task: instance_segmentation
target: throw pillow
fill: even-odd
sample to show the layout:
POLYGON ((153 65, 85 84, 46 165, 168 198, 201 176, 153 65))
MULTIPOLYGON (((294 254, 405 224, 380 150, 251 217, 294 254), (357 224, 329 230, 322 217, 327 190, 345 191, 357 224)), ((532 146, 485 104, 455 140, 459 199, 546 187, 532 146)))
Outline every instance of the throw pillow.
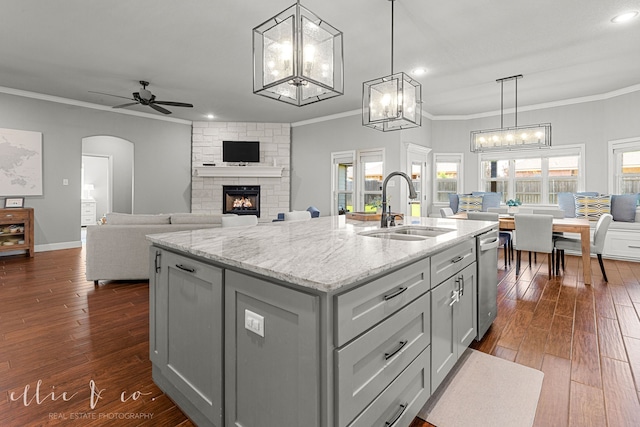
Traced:
POLYGON ((457 194, 450 193, 448 194, 449 200, 449 205, 452 210, 454 213, 458 212, 459 202, 459 196, 461 195, 457 194))
POLYGON ((605 213, 610 213, 611 207, 611 196, 608 195, 604 196, 585 196, 576 194, 574 197, 575 198, 576 212, 576 218, 587 218, 590 220, 598 220, 601 215, 605 213))
POLYGON ((459 197, 459 201, 458 212, 468 212, 473 211, 478 212, 482 211, 482 206, 483 196, 478 196, 464 195, 459 197))
POLYGON ((576 216, 575 207, 576 202, 575 201, 574 194, 569 192, 558 192, 557 195, 559 208, 564 211, 566 218, 573 218, 576 216))
POLYGON ((611 195, 611 212, 614 221, 631 222, 635 222, 636 210, 638 202, 638 194, 627 194, 623 195, 611 195))
POLYGON ((491 192, 493 193, 488 192, 483 195, 482 206, 482 211, 487 212, 489 208, 499 208, 502 198, 502 194, 498 192, 491 192))

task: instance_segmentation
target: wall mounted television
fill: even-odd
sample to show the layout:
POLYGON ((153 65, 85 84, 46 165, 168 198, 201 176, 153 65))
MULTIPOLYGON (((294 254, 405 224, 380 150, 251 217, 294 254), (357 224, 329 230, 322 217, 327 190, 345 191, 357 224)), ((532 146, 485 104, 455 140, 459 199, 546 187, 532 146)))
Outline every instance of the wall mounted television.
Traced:
POLYGON ((223 141, 223 161, 233 163, 256 162, 260 162, 260 150, 259 141, 223 141))

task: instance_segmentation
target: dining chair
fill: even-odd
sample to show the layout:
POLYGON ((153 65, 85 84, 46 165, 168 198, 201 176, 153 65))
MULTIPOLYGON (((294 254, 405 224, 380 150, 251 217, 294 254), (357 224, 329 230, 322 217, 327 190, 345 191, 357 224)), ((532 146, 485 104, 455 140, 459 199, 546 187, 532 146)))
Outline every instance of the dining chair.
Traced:
POLYGON ((454 213, 452 209, 448 207, 444 207, 446 208, 440 208, 440 214, 442 218, 446 218, 446 217, 454 215, 454 213))
POLYGON ((553 215, 527 214, 523 214, 519 213, 514 215, 516 235, 514 245, 516 252, 516 277, 520 273, 521 251, 529 251, 529 264, 531 267, 531 252, 539 252, 548 254, 548 262, 549 266, 548 270, 549 278, 553 275, 553 258, 554 242, 552 237, 553 219, 553 215))
POLYGON ((553 216, 555 218, 560 219, 565 218, 565 214, 563 210, 557 209, 533 209, 533 214, 549 214, 553 216))
MULTIPOLYGON (((598 259, 602 274, 605 282, 608 282, 602 257, 606 235, 613 217, 610 213, 601 215, 596 224, 594 234, 590 244, 590 250, 591 254, 596 254, 598 259)), ((557 252, 556 259, 556 274, 559 274, 559 262, 558 258, 561 258, 563 272, 565 267, 564 262, 564 251, 569 250, 581 252, 582 248, 580 238, 561 237, 557 237, 554 242, 554 245, 557 252)))
POLYGON ((240 215, 236 216, 223 216, 221 219, 221 227, 229 227, 250 226, 254 226, 258 224, 258 219, 256 215, 240 215))
MULTIPOLYGON (((512 233, 508 231, 499 231, 499 246, 503 246, 504 248, 505 269, 507 269, 508 263, 510 266, 513 256, 512 233)), ((470 220, 499 221, 499 214, 495 212, 468 212, 466 217, 470 220)))
POLYGON ((284 215, 284 219, 285 221, 289 221, 310 220, 311 218, 311 214, 310 212, 305 210, 306 211, 295 211, 285 212, 284 215))

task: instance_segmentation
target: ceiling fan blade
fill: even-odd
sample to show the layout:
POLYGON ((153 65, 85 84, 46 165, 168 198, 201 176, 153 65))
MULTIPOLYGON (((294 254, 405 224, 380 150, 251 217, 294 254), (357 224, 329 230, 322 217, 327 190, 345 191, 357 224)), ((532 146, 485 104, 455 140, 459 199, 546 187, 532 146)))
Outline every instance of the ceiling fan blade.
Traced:
POLYGON ((98 92, 94 91, 89 91, 87 92, 93 93, 105 95, 115 97, 132 100, 134 100, 133 98, 121 96, 109 94, 107 93, 98 92))
POLYGON ((184 107, 193 107, 193 105, 189 103, 176 102, 168 101, 153 101, 154 104, 167 105, 171 106, 184 107))
POLYGON ((171 114, 171 111, 168 110, 162 107, 155 105, 155 103, 149 103, 148 105, 152 108, 164 114, 171 114))
POLYGON ((134 102, 132 103, 128 103, 120 105, 118 105, 111 108, 122 108, 131 106, 139 104, 138 102, 134 102))

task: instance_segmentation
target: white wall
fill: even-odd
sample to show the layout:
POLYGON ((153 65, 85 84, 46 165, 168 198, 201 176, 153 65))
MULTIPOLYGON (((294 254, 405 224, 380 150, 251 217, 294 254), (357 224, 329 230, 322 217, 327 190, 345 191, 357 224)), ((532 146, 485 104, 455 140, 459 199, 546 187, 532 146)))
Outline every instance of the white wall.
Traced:
POLYGON ((201 122, 193 122, 192 167, 200 166, 204 163, 222 164, 222 146, 224 140, 237 141, 260 141, 260 166, 283 167, 282 177, 199 177, 193 174, 192 183, 192 201, 191 208, 193 213, 223 213, 223 185, 260 185, 260 222, 270 222, 277 217, 278 213, 290 211, 290 161, 291 139, 290 125, 282 123, 201 122))
MULTIPOLYGON (((404 169, 404 165, 401 165, 401 152, 404 148, 404 142, 409 142, 428 147, 430 146, 431 122, 424 117, 422 127, 402 131, 382 132, 362 126, 362 119, 359 114, 336 119, 301 125, 293 125, 292 134, 291 206, 295 210, 303 210, 312 205, 319 209, 322 216, 331 215, 331 153, 338 151, 380 148, 385 148, 385 174, 404 169)), ((405 185, 400 183, 388 189, 388 194, 392 196, 392 200, 400 200, 399 193, 400 185, 405 185)))
MULTIPOLYGON (((586 149, 585 159, 586 179, 586 191, 597 191, 601 193, 608 193, 607 183, 608 177, 612 172, 607 170, 607 141, 640 135, 640 121, 638 117, 640 110, 640 91, 608 99, 522 112, 518 112, 518 124, 523 125, 551 122, 552 126, 552 146, 557 147, 572 144, 584 144, 586 149)), ((469 120, 433 120, 432 137, 434 152, 460 152, 464 154, 464 192, 479 190, 478 155, 470 152, 470 132, 474 130, 500 128, 500 116, 469 120)), ((513 117, 505 115, 504 126, 513 126, 513 117)))
POLYGON ((134 145, 135 159, 135 189, 136 199, 133 209, 135 213, 190 212, 190 198, 191 168, 190 163, 191 125, 169 122, 35 99, 0 93, 0 127, 43 132, 43 158, 44 196, 25 198, 25 206, 34 208, 35 218, 35 243, 38 250, 78 246, 80 242, 80 216, 82 139, 87 136, 112 135, 131 141, 134 145), (69 179, 69 185, 62 186, 63 179, 69 179))

